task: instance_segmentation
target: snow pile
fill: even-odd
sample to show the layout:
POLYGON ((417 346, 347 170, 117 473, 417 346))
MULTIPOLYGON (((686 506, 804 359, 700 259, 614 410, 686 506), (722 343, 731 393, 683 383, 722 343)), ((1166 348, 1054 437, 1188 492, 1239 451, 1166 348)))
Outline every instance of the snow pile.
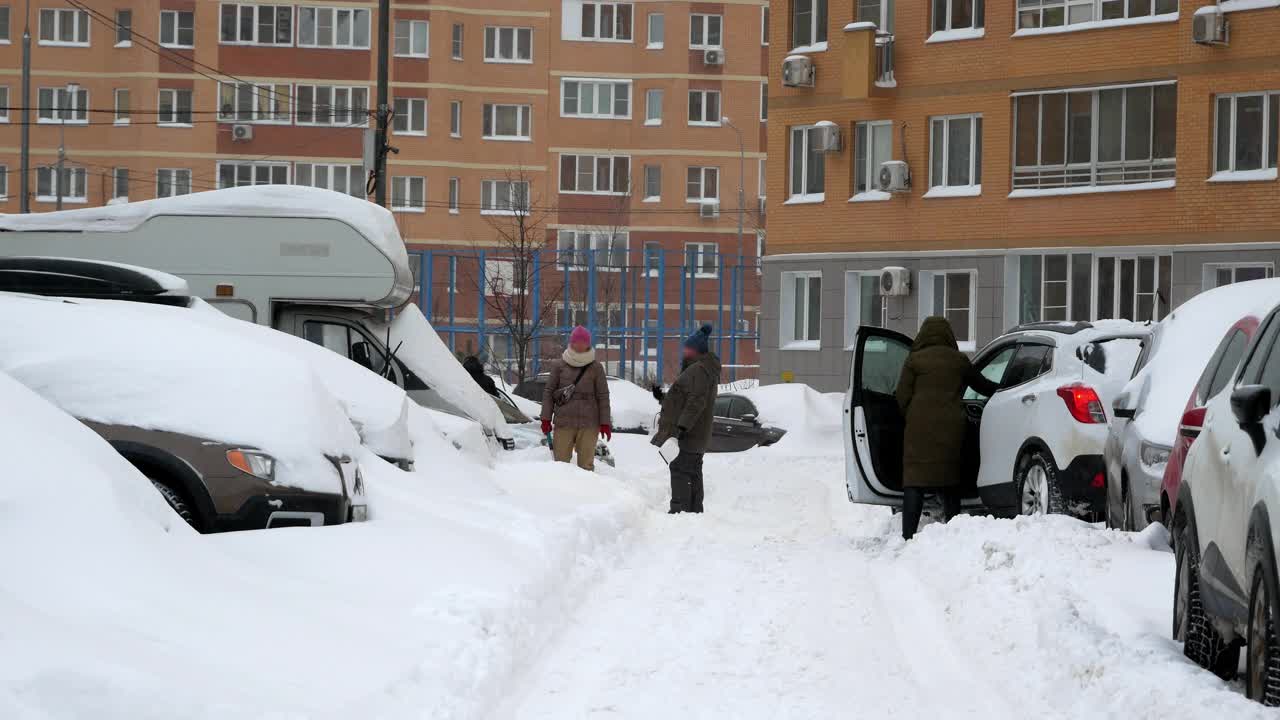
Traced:
POLYGON ((654 399, 651 391, 629 381, 617 378, 609 378, 607 382, 610 395, 610 405, 613 427, 620 429, 637 429, 650 430, 660 409, 659 403, 654 399))
POLYGON ((194 322, 191 310, 124 302, 80 303, 12 295, 0 297, 0 369, 74 417, 98 422, 167 430, 263 450, 277 457, 277 478, 282 484, 324 492, 341 492, 340 479, 325 455, 354 455, 359 440, 345 412, 303 361, 283 353, 246 342, 237 334, 194 322))
POLYGON ((761 386, 739 393, 751 400, 759 410, 761 423, 787 430, 786 435, 771 448, 820 454, 843 453, 841 440, 843 433, 843 395, 839 393, 821 393, 804 384, 790 383, 761 386))
POLYGON ((1141 409, 1135 420, 1141 436, 1166 445, 1172 445, 1188 398, 1206 365, 1230 327, 1242 318, 1249 308, 1265 306, 1263 314, 1280 302, 1280 278, 1232 284, 1199 294, 1181 305, 1153 328, 1154 353, 1145 366, 1125 387, 1131 398, 1131 405, 1141 409))

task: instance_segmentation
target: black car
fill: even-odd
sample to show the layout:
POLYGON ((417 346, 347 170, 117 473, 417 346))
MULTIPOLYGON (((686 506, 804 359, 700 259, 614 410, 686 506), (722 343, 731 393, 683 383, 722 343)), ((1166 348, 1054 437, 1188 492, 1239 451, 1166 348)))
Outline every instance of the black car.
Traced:
POLYGON ((774 444, 785 435, 786 430, 762 425, 759 419, 759 411, 751 400, 740 394, 722 394, 717 397, 714 409, 713 434, 708 452, 734 452, 743 451, 756 446, 768 446, 774 444))

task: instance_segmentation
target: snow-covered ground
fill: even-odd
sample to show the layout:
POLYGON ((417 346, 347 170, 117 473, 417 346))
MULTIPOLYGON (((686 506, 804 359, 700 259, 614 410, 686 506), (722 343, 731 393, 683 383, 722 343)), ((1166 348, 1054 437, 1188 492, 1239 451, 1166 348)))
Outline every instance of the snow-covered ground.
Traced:
POLYGON ((510 718, 1151 717, 1267 717, 1237 691, 1187 663, 1168 635, 1173 562, 1156 537, 1120 534, 1064 518, 998 521, 976 517, 927 526, 909 545, 899 540, 897 519, 884 510, 852 506, 845 499, 835 398, 795 386, 752 391, 792 416, 788 442, 735 455, 707 456, 707 514, 668 517, 665 468, 643 436, 615 436, 618 467, 591 474, 551 462, 542 447, 504 454, 492 468, 473 462, 446 442, 417 442, 419 472, 405 474, 364 453, 373 519, 357 525, 199 536, 173 521, 142 479, 74 423, 0 376, 0 402, 21 412, 0 416, 0 452, 19 461, 0 488, 0 718, 510 718))

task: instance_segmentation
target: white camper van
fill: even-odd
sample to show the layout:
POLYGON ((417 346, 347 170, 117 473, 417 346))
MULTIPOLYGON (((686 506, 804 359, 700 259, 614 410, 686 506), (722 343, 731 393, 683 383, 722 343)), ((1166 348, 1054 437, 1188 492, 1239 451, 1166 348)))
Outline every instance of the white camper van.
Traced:
POLYGON ((390 211, 342 193, 296 186, 267 185, 217 190, 170 198, 48 213, 0 215, 0 256, 70 257, 117 262, 161 270, 186 280, 191 292, 231 316, 296 335, 338 352, 399 384, 419 404, 477 420, 496 444, 514 449, 514 439, 497 406, 465 373, 416 306, 407 305, 415 285, 404 244, 390 211), (385 311, 403 307, 389 326, 382 323, 385 311))

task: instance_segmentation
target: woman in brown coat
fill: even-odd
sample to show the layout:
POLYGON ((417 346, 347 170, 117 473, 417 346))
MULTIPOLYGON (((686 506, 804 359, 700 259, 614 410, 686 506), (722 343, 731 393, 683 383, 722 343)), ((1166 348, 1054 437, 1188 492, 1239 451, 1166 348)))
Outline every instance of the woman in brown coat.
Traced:
POLYGON ((571 334, 569 346, 564 350, 561 360, 553 364, 543 394, 541 421, 543 434, 552 433, 552 448, 555 461, 568 463, 576 452, 578 466, 585 470, 593 470, 596 445, 600 434, 611 440, 611 422, 609 393, 606 375, 602 366, 596 362, 590 332, 582 326, 576 326, 571 334))
POLYGON ((962 499, 959 488, 963 459, 963 448, 967 419, 961 399, 967 386, 989 397, 999 388, 975 370, 966 355, 959 351, 953 328, 944 317, 930 317, 925 320, 905 362, 895 395, 905 420, 903 469, 903 537, 910 540, 917 530, 926 492, 936 492, 943 496, 944 514, 947 521, 959 513, 962 499))

